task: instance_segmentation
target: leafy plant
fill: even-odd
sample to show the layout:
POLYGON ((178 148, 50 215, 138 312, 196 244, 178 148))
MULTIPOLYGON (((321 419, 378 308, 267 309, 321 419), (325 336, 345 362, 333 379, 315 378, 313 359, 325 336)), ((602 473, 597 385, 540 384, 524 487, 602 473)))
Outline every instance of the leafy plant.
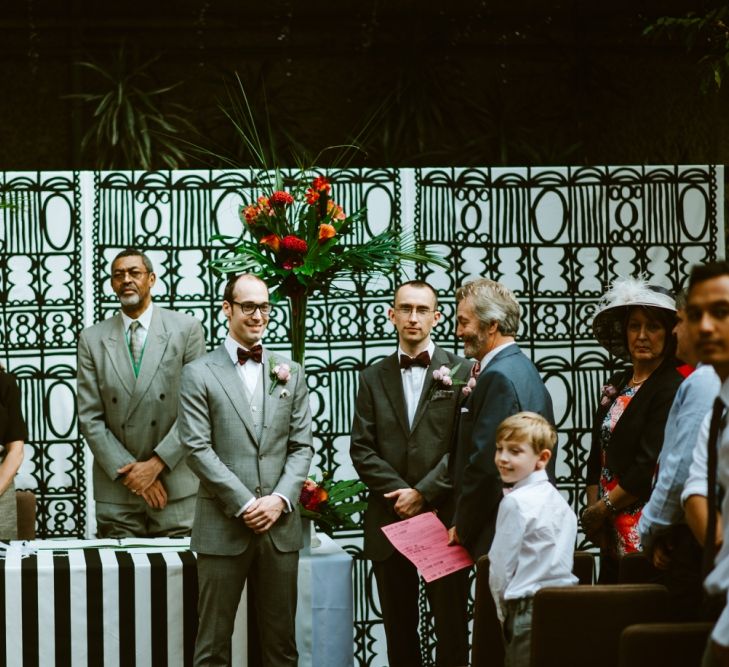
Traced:
POLYGON ((186 156, 179 146, 181 133, 194 130, 187 118, 191 110, 182 104, 166 101, 167 94, 179 86, 181 82, 169 86, 157 87, 149 68, 159 57, 153 58, 139 65, 130 60, 123 45, 119 50, 110 70, 94 62, 83 61, 75 64, 97 74, 101 83, 96 92, 80 93, 66 96, 94 106, 92 120, 81 144, 82 152, 93 155, 95 166, 101 169, 138 168, 149 170, 160 164, 172 170, 187 164, 186 156))
POLYGON ((701 14, 691 11, 684 17, 661 17, 644 29, 644 35, 656 37, 663 36, 680 39, 684 42, 688 52, 699 51, 703 53, 698 62, 701 78, 701 88, 703 92, 720 89, 724 76, 729 68, 729 5, 722 4, 701 14))

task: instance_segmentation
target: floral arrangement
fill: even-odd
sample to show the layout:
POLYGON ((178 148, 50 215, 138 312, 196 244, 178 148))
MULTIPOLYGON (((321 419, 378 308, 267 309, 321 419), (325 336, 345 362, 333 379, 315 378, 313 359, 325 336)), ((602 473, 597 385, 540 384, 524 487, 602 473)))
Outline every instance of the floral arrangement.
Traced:
POLYGON ((601 392, 601 398, 600 403, 602 406, 606 406, 613 402, 614 398, 617 396, 618 392, 617 388, 611 384, 607 384, 602 387, 601 392))
POLYGON ((329 473, 323 473, 322 481, 317 483, 313 478, 307 479, 303 485, 299 499, 299 511, 301 516, 312 519, 319 528, 331 536, 334 528, 356 529, 357 525, 352 518, 353 514, 363 512, 367 506, 366 501, 357 501, 352 498, 366 489, 365 485, 360 480, 346 480, 334 481, 329 473))
MULTIPOLYGON (((270 370, 271 382, 269 390, 269 395, 271 395, 278 384, 287 384, 290 379, 292 374, 292 370, 288 364, 284 363, 277 363, 271 358, 270 365, 270 370)), ((280 393, 280 397, 284 398, 289 395, 288 390, 284 388, 280 393)))
MULTIPOLYGON (((366 216, 365 208, 348 215, 331 197, 332 186, 326 178, 302 168, 295 178, 285 183, 277 169, 271 183, 261 182, 262 189, 271 191, 239 207, 239 214, 244 230, 244 238, 236 241, 232 254, 212 260, 211 265, 220 272, 249 272, 258 275, 269 287, 273 301, 288 297, 291 305, 292 358, 301 363, 304 357, 306 300, 315 293, 326 293, 336 280, 359 274, 384 274, 394 271, 403 260, 421 263, 435 263, 447 269, 447 263, 435 255, 417 250, 415 241, 394 231, 385 231, 359 244, 353 238, 355 230, 364 223, 366 216)), ((229 237, 215 236, 216 240, 230 241, 229 237)))

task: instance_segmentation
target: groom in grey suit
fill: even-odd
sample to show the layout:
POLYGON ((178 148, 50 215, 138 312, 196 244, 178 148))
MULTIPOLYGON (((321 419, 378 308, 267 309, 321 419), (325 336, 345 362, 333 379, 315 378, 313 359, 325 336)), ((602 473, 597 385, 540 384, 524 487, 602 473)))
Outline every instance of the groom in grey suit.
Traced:
POLYGON ((183 460, 184 452, 180 444, 177 428, 178 393, 182 365, 206 353, 201 323, 191 316, 153 306, 151 294, 156 278, 151 261, 139 250, 130 248, 119 253, 112 262, 111 286, 121 302, 121 312, 83 331, 79 339, 77 375, 79 427, 94 457, 93 480, 99 537, 164 536, 190 535, 198 482, 183 460))
POLYGON ((260 343, 271 313, 267 285, 254 275, 233 276, 226 285, 222 309, 228 321, 228 335, 220 348, 184 367, 180 397, 180 436, 188 453, 188 464, 201 480, 190 546, 198 554, 199 626, 194 662, 195 667, 231 664, 231 639, 237 607, 246 581, 258 621, 263 664, 267 667, 296 667, 298 660, 295 637, 298 558, 303 539, 297 503, 313 455, 310 410, 303 368, 262 347, 260 343))
MULTIPOLYGON (((364 555, 372 560, 384 623, 389 664, 393 667, 421 667, 423 663, 418 632, 420 578, 414 565, 394 549, 381 530, 383 526, 436 509, 442 521, 447 521, 442 512, 452 493, 452 486, 447 471, 451 435, 462 386, 468 380, 471 363, 435 345, 431 339, 431 330, 440 318, 435 290, 427 282, 411 281, 400 286, 395 292, 393 305, 387 312, 399 335, 398 351, 361 372, 353 424, 350 453, 355 469, 369 490, 368 505, 364 518, 364 555), (451 370, 456 381, 449 386, 434 378, 433 373, 443 366, 451 370)), ((468 664, 468 621, 466 613, 468 570, 464 570, 424 585, 435 621, 436 663, 438 667, 462 666, 468 664)))

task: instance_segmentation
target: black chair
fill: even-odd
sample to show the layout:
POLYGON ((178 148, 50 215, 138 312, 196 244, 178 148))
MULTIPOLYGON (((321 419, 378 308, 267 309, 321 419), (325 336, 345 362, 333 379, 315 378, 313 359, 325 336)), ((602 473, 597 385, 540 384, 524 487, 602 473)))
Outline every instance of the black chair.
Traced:
POLYGON ((501 625, 497 615, 496 606, 489 587, 489 563, 488 556, 484 555, 479 558, 476 565, 476 583, 474 613, 471 654, 471 667, 503 667, 504 661, 504 646, 501 625))
POLYGON ((682 667, 699 667, 707 640, 713 626, 711 622, 692 622, 690 623, 649 623, 632 625, 624 629, 620 637, 619 656, 619 667, 644 667, 648 665, 659 665, 666 667, 674 665, 682 667))
POLYGON ((627 627, 639 623, 662 622, 667 620, 667 591, 664 586, 653 584, 608 585, 552 587, 542 589, 536 593, 533 605, 531 667, 613 667, 617 664, 621 632, 627 627))

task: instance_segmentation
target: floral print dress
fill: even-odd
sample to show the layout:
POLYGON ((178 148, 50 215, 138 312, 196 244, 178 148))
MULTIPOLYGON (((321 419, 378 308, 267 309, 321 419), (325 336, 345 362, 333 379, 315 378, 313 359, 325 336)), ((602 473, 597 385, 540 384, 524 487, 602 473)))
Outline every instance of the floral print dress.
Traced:
MULTIPOLYGON (((611 436, 614 429, 627 406, 640 388, 626 386, 615 399, 606 414, 601 426, 600 434, 601 456, 601 471, 599 483, 601 497, 620 484, 620 480, 607 466, 607 453, 609 449, 611 436)), ((611 522, 613 529, 611 555, 616 557, 642 550, 638 528, 638 524, 644 503, 636 502, 616 513, 611 522)))

